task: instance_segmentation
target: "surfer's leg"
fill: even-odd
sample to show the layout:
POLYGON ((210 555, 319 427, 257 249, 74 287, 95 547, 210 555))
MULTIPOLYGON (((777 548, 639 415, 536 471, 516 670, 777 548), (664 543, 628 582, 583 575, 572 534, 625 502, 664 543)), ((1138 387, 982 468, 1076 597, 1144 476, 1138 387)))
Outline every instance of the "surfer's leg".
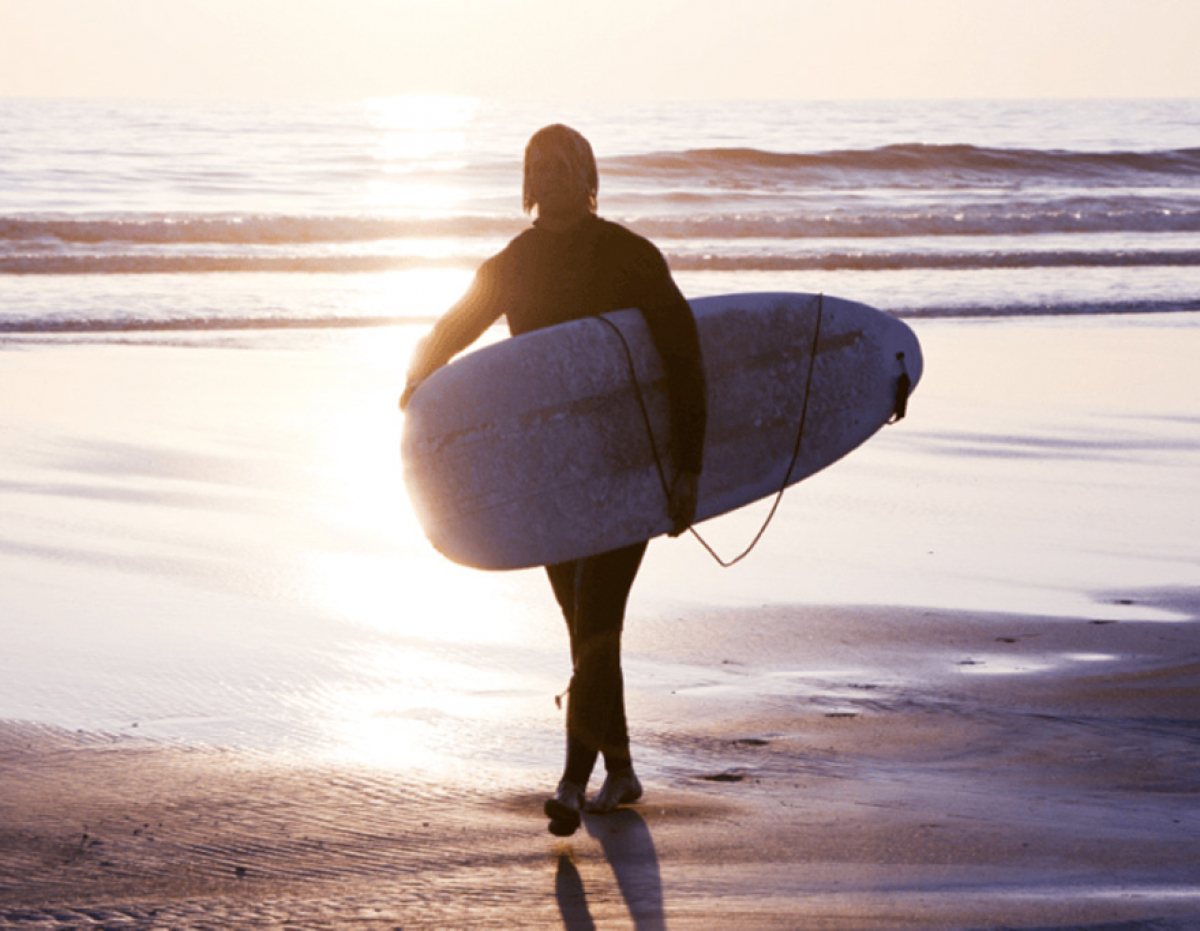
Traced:
POLYGON ((580 826, 584 807, 584 788, 564 778, 560 782, 554 795, 544 803, 544 813, 550 820, 548 829, 552 834, 563 837, 572 835, 580 826))
POLYGON ((575 670, 568 702, 568 756, 565 778, 585 787, 599 753, 604 752, 607 769, 630 767, 629 742, 624 705, 623 682, 620 660, 620 643, 627 600, 646 548, 644 542, 579 561, 576 577, 576 607, 572 635, 575 670))
POLYGON ((642 797, 643 789, 631 765, 621 770, 610 769, 600 790, 586 806, 586 811, 594 813, 609 813, 622 805, 634 803, 642 797))
POLYGON ((624 704, 622 675, 620 665, 620 641, 627 599, 646 548, 645 542, 576 562, 547 566, 547 573, 568 627, 574 671, 568 696, 567 717, 567 751, 563 777, 554 795, 545 803, 544 811, 550 819, 549 830, 559 836, 570 836, 579 826, 584 803, 584 791, 599 754, 603 751, 610 776, 615 766, 633 779, 624 704))
MULTIPOLYGON (((620 668, 618 655, 617 677, 615 682, 616 696, 609 718, 609 724, 602 749, 607 777, 599 792, 586 806, 586 810, 596 813, 609 813, 621 805, 635 802, 641 798, 643 791, 632 765, 623 690, 623 674, 620 668)), ((613 577, 614 588, 623 592, 620 608, 622 627, 626 602, 647 545, 642 543, 638 548, 631 550, 623 561, 621 573, 613 577)))
POLYGON ((576 580, 578 561, 572 561, 545 566, 553 592, 562 612, 571 636, 573 648, 573 623, 575 614, 576 580))
MULTIPOLYGON (((544 812, 550 820, 549 831, 557 836, 570 836, 579 828, 584 804, 584 783, 573 782, 565 773, 554 794, 544 803, 544 812)), ((575 619, 576 615, 576 586, 579 562, 575 561, 549 565, 545 568, 553 591, 562 613, 568 629, 573 669, 576 663, 575 619)), ((568 761, 571 756, 570 739, 568 735, 568 761)), ((568 709, 570 706, 570 690, 568 690, 568 709)))

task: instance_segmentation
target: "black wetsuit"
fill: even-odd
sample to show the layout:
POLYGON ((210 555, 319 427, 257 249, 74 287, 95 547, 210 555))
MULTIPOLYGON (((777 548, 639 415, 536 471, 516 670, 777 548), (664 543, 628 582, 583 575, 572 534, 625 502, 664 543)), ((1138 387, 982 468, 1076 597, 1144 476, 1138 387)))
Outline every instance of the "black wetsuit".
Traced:
MULTIPOLYGON (((640 308, 664 364, 670 398, 674 463, 681 470, 700 473, 706 420, 704 378, 694 318, 659 251, 651 242, 616 224, 591 216, 565 232, 533 226, 481 266, 469 292, 442 321, 431 339, 444 342, 453 350, 472 341, 503 313, 512 334, 517 335, 576 319, 630 307, 640 308)), ((602 752, 609 772, 630 766, 620 658, 620 641, 627 599, 647 545, 643 542, 611 552, 546 568, 569 629, 574 673, 568 698, 566 778, 583 787, 602 752)))
POLYGON ((631 307, 641 308, 666 370, 672 407, 673 443, 679 469, 700 473, 705 421, 704 381, 694 320, 689 307, 671 277, 664 258, 653 244, 620 225, 592 216, 565 232, 551 232, 534 225, 481 267, 467 299, 484 300, 506 315, 510 333, 517 335, 564 322, 631 307))

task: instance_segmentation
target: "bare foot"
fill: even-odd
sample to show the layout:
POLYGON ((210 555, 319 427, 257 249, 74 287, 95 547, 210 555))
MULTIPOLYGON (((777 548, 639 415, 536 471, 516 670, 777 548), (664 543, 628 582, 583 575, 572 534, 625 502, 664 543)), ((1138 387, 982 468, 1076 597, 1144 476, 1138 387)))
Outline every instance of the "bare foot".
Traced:
POLYGON ((609 773, 601 789, 587 805, 586 810, 590 813, 610 813, 620 806, 636 802, 643 796, 643 789, 634 771, 629 769, 609 773))

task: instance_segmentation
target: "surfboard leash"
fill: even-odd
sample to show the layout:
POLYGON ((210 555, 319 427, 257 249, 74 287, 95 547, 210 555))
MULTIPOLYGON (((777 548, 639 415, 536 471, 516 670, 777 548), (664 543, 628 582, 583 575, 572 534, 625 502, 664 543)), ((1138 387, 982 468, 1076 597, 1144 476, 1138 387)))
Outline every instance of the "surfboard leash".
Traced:
MULTIPOLYGON (((722 568, 731 568, 749 555, 759 543, 775 516, 801 453, 807 417, 823 314, 823 292, 817 296, 816 305, 817 311, 804 394, 795 442, 787 471, 764 522, 747 547, 735 557, 729 560, 723 559, 692 525, 686 529, 722 568)), ((665 468, 656 442, 650 417, 637 375, 633 354, 624 335, 616 324, 604 317, 598 315, 595 319, 600 320, 616 334, 624 352, 635 394, 643 419, 661 486, 669 506, 671 495, 671 487, 667 481, 665 468)))
POLYGON ((628 342, 618 326, 606 317, 597 315, 595 319, 609 328, 617 337, 623 351, 638 405, 642 415, 660 484, 669 504, 670 498, 670 487, 667 482, 665 470, 654 434, 648 411, 637 375, 635 362, 628 342))

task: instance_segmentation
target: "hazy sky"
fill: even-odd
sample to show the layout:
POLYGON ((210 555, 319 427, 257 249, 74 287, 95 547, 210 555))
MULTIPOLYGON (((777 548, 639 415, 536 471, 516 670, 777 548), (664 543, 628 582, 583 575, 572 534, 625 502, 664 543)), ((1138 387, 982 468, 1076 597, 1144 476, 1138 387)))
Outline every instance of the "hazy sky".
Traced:
POLYGON ((1200 0, 0 0, 0 96, 287 97, 449 93, 503 97, 655 98, 659 99, 1100 96, 1200 96, 1200 0))

